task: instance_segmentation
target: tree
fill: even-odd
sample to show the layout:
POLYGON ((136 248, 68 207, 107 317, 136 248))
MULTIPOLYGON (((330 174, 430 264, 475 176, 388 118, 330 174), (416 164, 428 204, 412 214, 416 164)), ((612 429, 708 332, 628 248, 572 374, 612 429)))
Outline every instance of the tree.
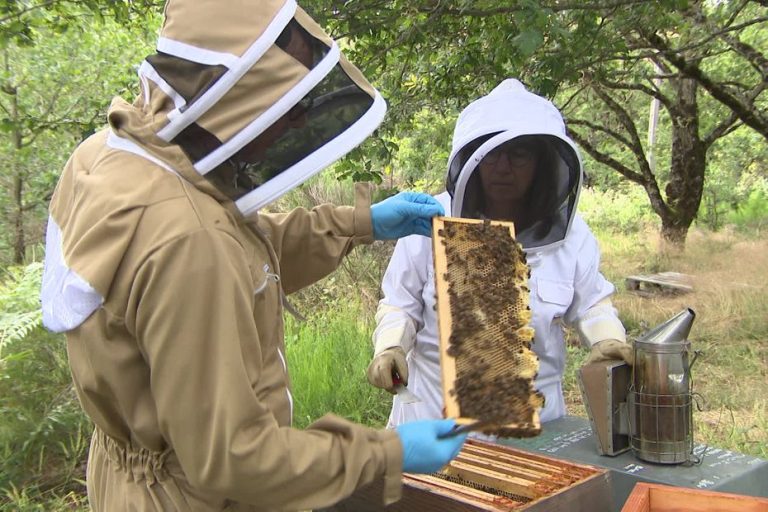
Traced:
POLYGON ((134 96, 135 75, 132 68, 149 51, 149 44, 142 44, 142 34, 132 33, 111 22, 105 22, 97 32, 84 25, 57 36, 43 30, 38 34, 36 46, 20 46, 12 42, 0 49, 0 142, 2 165, 0 172, 0 206, 4 211, 1 231, 6 239, 2 245, 6 258, 17 264, 24 262, 29 245, 41 242, 45 210, 59 172, 75 145, 105 122, 105 112, 111 98, 116 92, 134 96))
POLYGON ((594 64, 578 83, 579 88, 575 95, 588 104, 582 106, 582 113, 568 118, 573 137, 596 160, 612 168, 645 190, 655 213, 662 219, 662 238, 678 247, 683 246, 688 229, 698 213, 704 191, 708 151, 717 140, 728 135, 743 122, 765 137, 761 130, 762 107, 766 103, 761 94, 765 88, 765 68, 758 65, 742 70, 737 66, 745 57, 759 63, 750 40, 765 44, 765 37, 752 32, 757 13, 743 2, 728 9, 724 3, 709 9, 704 3, 695 3, 687 9, 669 16, 676 30, 659 36, 641 27, 618 31, 627 43, 621 50, 594 64), (668 168, 658 172, 652 167, 648 153, 651 147, 643 141, 645 117, 632 100, 638 97, 658 101, 666 113, 670 134, 668 168), (705 95, 703 91, 712 92, 713 87, 739 100, 734 108, 715 94, 705 95), (626 150, 634 157, 632 166, 612 156, 618 150, 626 150), (682 70, 682 62, 689 68, 699 70, 699 80, 691 72, 682 70))
POLYGON ((127 25, 137 20, 139 24, 155 15, 163 4, 163 0, 3 0, 0 4, 0 47, 12 42, 18 45, 27 46, 34 45, 41 30, 45 33, 63 33, 71 27, 82 26, 84 17, 95 18, 99 20, 111 19, 122 25, 127 25))
POLYGON ((569 125, 578 141, 596 159, 644 188, 654 211, 661 217, 663 238, 681 246, 699 207, 705 182, 708 149, 743 123, 768 140, 765 110, 766 64, 766 11, 764 3, 745 0, 722 2, 671 0, 654 1, 626 0, 511 2, 504 5, 488 1, 350 1, 335 11, 323 7, 324 1, 312 4, 318 13, 332 13, 328 20, 337 35, 351 38, 350 51, 392 99, 394 122, 427 105, 438 110, 465 104, 508 76, 517 76, 538 92, 555 98, 569 117, 569 125), (646 129, 636 121, 647 117, 637 107, 655 97, 665 109, 669 130, 667 167, 653 172, 648 164, 646 129))

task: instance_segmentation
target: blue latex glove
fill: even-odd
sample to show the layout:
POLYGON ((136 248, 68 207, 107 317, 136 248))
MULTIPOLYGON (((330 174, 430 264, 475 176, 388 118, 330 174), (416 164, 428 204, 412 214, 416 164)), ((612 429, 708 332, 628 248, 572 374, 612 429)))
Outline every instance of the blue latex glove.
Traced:
POLYGON ((438 201, 428 194, 412 192, 401 192, 393 196, 373 205, 371 211, 374 239, 379 240, 391 240, 414 234, 418 234, 431 237, 431 218, 438 215, 444 215, 444 210, 438 201))
POLYGON ((401 424, 396 429, 403 447, 403 471, 413 473, 430 473, 438 471, 458 454, 467 436, 465 433, 442 439, 437 439, 437 435, 449 432, 455 426, 455 421, 451 419, 427 420, 401 424))

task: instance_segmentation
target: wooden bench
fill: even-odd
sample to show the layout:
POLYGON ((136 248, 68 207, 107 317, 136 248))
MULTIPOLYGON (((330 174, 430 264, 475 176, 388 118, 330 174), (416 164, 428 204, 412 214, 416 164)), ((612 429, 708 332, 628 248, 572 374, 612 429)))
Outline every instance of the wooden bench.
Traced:
POLYGON ((693 291, 692 281, 691 276, 685 274, 674 272, 662 272, 649 275, 634 275, 626 277, 625 282, 626 289, 632 291, 671 291, 685 293, 693 291))

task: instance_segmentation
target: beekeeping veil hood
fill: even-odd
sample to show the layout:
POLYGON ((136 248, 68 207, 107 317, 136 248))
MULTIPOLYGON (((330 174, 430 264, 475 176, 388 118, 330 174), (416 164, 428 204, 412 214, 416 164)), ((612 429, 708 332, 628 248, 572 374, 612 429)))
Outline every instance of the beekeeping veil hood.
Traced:
POLYGON ((526 226, 517 226, 517 238, 525 250, 549 247, 562 242, 567 234, 575 213, 582 176, 582 166, 579 153, 573 141, 567 136, 564 121, 558 109, 549 101, 526 90, 522 83, 514 79, 506 79, 489 94, 471 103, 460 114, 456 122, 448 165, 446 187, 452 198, 452 216, 485 218, 478 164, 493 148, 520 137, 539 148, 539 157, 532 184, 525 200, 533 222, 526 226))
POLYGON ((292 0, 268 0, 237 2, 206 0, 168 0, 156 53, 143 62, 139 70, 145 103, 166 106, 153 115, 153 129, 158 137, 169 144, 178 144, 191 159, 195 170, 232 199, 243 213, 252 212, 273 201, 341 157, 364 140, 380 124, 386 110, 385 102, 359 71, 342 56, 336 43, 292 0))

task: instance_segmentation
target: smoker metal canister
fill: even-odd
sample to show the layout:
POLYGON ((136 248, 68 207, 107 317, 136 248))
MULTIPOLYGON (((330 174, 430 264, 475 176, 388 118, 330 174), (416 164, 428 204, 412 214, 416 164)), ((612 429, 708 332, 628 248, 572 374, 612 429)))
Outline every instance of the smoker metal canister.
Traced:
POLYGON ((686 309, 636 340, 634 345, 635 361, 629 407, 630 411, 631 445, 637 457, 650 462, 673 464, 690 461, 693 446, 692 423, 692 400, 689 355, 690 343, 687 339, 695 314, 692 309, 686 309))

